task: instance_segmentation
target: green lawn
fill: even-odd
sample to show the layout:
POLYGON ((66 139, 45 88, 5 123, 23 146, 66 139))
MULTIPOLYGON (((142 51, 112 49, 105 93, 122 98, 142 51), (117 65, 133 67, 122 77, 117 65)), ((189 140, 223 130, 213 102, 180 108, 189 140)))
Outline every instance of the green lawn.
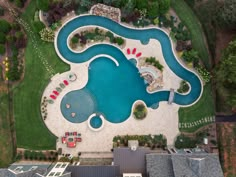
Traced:
POLYGON ((211 64, 209 54, 206 45, 207 45, 205 40, 203 31, 200 23, 198 19, 192 10, 186 3, 184 0, 172 0, 171 3, 172 3, 172 7, 175 11, 181 20, 186 26, 189 30, 191 34, 193 48, 198 51, 201 59, 207 68, 210 69, 211 64))
MULTIPOLYGON (((215 113, 214 107, 214 103, 212 97, 211 85, 209 84, 207 84, 204 88, 204 90, 202 96, 198 102, 192 106, 184 108, 180 108, 178 114, 179 112, 179 122, 182 123, 188 123, 196 121, 206 117, 213 116, 215 113)), ((187 132, 193 132, 197 130, 199 128, 207 124, 204 124, 190 128, 180 128, 180 131, 187 132)))
MULTIPOLYGON (((40 112, 40 102, 42 94, 50 79, 50 77, 46 70, 41 61, 35 52, 32 45, 32 40, 28 34, 28 42, 27 47, 25 53, 25 74, 24 79, 21 84, 14 88, 14 113, 16 130, 17 142, 18 147, 34 149, 34 150, 51 149, 55 149, 56 137, 52 134, 49 131, 42 120, 40 112)), ((38 42, 39 49, 46 58, 48 62, 53 68, 57 72, 61 73, 69 69, 69 66, 61 61, 57 55, 56 55, 53 43, 49 43, 43 42, 37 35, 36 39, 38 42)), ((34 30, 32 24, 34 15, 36 8, 36 1, 31 1, 31 2, 24 14, 23 13, 22 17, 30 26, 32 30, 34 30)))
MULTIPOLYGON (((189 30, 191 34, 193 48, 198 51, 202 62, 203 62, 208 69, 210 69, 211 64, 209 54, 207 48, 207 43, 205 42, 204 33, 202 29, 201 25, 198 19, 192 10, 186 3, 184 0, 172 0, 171 3, 172 3, 172 7, 175 11, 179 17, 184 23, 189 30)), ((211 116, 215 114, 215 108, 213 100, 212 92, 210 84, 206 84, 208 85, 204 86, 204 91, 202 96, 198 102, 194 105, 189 107, 179 109, 179 122, 182 123, 195 122, 193 121, 199 120, 206 117, 211 116)), ((204 125, 200 125, 195 127, 186 129, 181 128, 180 131, 193 132, 199 128, 204 125)))
POLYGON ((13 146, 11 136, 10 124, 8 114, 8 97, 7 93, 1 93, 1 90, 0 93, 0 111, 1 109, 0 118, 0 157, 0 168, 7 167, 12 162, 13 150, 13 146))

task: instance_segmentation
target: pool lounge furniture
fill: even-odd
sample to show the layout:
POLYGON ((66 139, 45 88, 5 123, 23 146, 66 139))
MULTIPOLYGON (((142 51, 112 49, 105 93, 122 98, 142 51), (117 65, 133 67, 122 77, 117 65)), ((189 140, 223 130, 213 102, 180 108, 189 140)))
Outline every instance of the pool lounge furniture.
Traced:
POLYGON ((73 135, 76 136, 77 136, 77 132, 73 132, 73 135))
POLYGON ((140 51, 137 55, 136 53, 136 57, 140 57, 142 54, 140 51))
POLYGON ((66 137, 62 137, 61 139, 63 144, 67 143, 66 142, 66 137))
POLYGON ((51 98, 55 100, 56 98, 56 96, 54 95, 50 95, 50 99, 51 98))
POLYGON ((132 53, 133 54, 137 53, 136 52, 136 48, 133 48, 132 53))
POLYGON ((58 96, 60 94, 58 92, 54 90, 53 93, 58 96))
POLYGON ((63 81, 63 82, 66 86, 69 85, 68 81, 66 80, 63 81))
POLYGON ((81 142, 82 140, 82 138, 78 137, 76 138, 76 142, 81 142))
POLYGON ((130 54, 130 49, 128 47, 127 51, 127 54, 130 54))

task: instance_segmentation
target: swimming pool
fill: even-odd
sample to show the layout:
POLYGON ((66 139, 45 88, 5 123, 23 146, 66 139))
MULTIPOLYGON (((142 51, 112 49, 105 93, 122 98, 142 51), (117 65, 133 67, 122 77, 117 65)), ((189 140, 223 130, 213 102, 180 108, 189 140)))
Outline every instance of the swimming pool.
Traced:
POLYGON ((60 57, 72 63, 81 63, 89 60, 96 55, 103 54, 113 57, 120 64, 117 67, 113 61, 105 57, 99 57, 90 63, 89 78, 87 85, 82 89, 67 93, 62 100, 61 105, 61 111, 64 117, 71 122, 78 123, 82 122, 88 119, 88 114, 100 112, 104 115, 107 120, 113 123, 119 123, 124 121, 129 117, 133 103, 137 100, 141 100, 145 102, 148 107, 158 107, 159 102, 168 100, 169 95, 169 91, 162 90, 155 93, 147 93, 145 83, 134 64, 127 60, 127 59, 121 50, 109 44, 97 44, 80 53, 76 53, 70 50, 67 44, 67 38, 72 32, 78 28, 93 25, 105 28, 123 37, 141 41, 142 43, 146 43, 151 39, 156 39, 161 43, 163 55, 168 66, 176 75, 189 82, 192 88, 188 94, 184 95, 177 93, 175 93, 174 103, 181 105, 188 105, 193 103, 200 97, 202 90, 201 80, 192 72, 184 68, 177 60, 173 52, 170 40, 167 34, 161 30, 156 28, 144 29, 133 29, 125 27, 111 20, 104 17, 89 15, 85 15, 73 19, 61 28, 55 41, 55 46, 60 57), (88 105, 89 111, 87 109, 80 106, 73 110, 79 117, 71 118, 71 110, 66 109, 65 104, 73 104, 81 105, 85 102, 80 98, 84 93, 90 101, 88 105))
POLYGON ((91 127, 95 129, 97 129, 101 127, 102 125, 102 120, 99 116, 95 116, 91 118, 89 124, 90 122, 91 127))

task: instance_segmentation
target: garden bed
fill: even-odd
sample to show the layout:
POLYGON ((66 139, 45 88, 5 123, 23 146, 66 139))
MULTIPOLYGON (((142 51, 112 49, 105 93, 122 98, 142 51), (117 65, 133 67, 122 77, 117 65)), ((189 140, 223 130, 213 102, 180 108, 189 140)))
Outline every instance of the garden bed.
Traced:
POLYGON ((82 29, 77 30, 70 39, 70 40, 69 44, 71 48, 77 51, 81 51, 91 46, 92 45, 103 42, 105 43, 109 43, 113 44, 122 49, 125 48, 126 41, 121 37, 117 36, 115 36, 112 32, 96 27, 97 28, 92 27, 86 27, 86 29, 80 30, 82 29))

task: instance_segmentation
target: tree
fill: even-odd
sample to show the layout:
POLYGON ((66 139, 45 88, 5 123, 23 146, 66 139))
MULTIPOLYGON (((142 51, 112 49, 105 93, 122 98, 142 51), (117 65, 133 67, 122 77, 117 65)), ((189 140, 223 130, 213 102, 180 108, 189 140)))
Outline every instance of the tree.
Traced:
POLYGON ((160 14, 165 15, 163 14, 167 13, 170 7, 170 0, 160 0, 158 1, 159 3, 159 10, 160 14))
POLYGON ((15 0, 15 5, 20 8, 22 8, 24 5, 23 1, 21 0, 15 0))
POLYGON ((228 28, 234 28, 235 30, 236 26, 236 5, 235 0, 225 0, 223 5, 218 11, 218 23, 220 26, 224 26, 224 27, 226 26, 228 28))
POLYGON ((227 95, 227 102, 230 106, 235 107, 236 105, 235 97, 236 81, 236 40, 230 42, 228 46, 223 52, 220 63, 218 65, 215 69, 216 81, 216 87, 219 92, 226 93, 225 95, 227 95))
POLYGON ((0 33, 0 42, 1 44, 5 44, 6 40, 5 34, 1 32, 0 33))
POLYGON ((5 52, 5 46, 2 44, 0 44, 0 55, 3 55, 5 52))
POLYGON ((37 5, 40 10, 47 11, 49 10, 50 1, 48 0, 37 0, 37 5))
POLYGON ((149 18, 153 18, 153 19, 157 17, 159 14, 159 6, 158 2, 153 2, 155 3, 150 3, 149 7, 148 8, 147 14, 149 18))
POLYGON ((0 32, 2 32, 6 34, 7 33, 11 30, 11 26, 7 21, 2 19, 1 21, 0 19, 0 32))
POLYGON ((148 5, 147 1, 143 0, 135 0, 135 4, 134 2, 136 8, 140 10, 147 9, 148 5))

